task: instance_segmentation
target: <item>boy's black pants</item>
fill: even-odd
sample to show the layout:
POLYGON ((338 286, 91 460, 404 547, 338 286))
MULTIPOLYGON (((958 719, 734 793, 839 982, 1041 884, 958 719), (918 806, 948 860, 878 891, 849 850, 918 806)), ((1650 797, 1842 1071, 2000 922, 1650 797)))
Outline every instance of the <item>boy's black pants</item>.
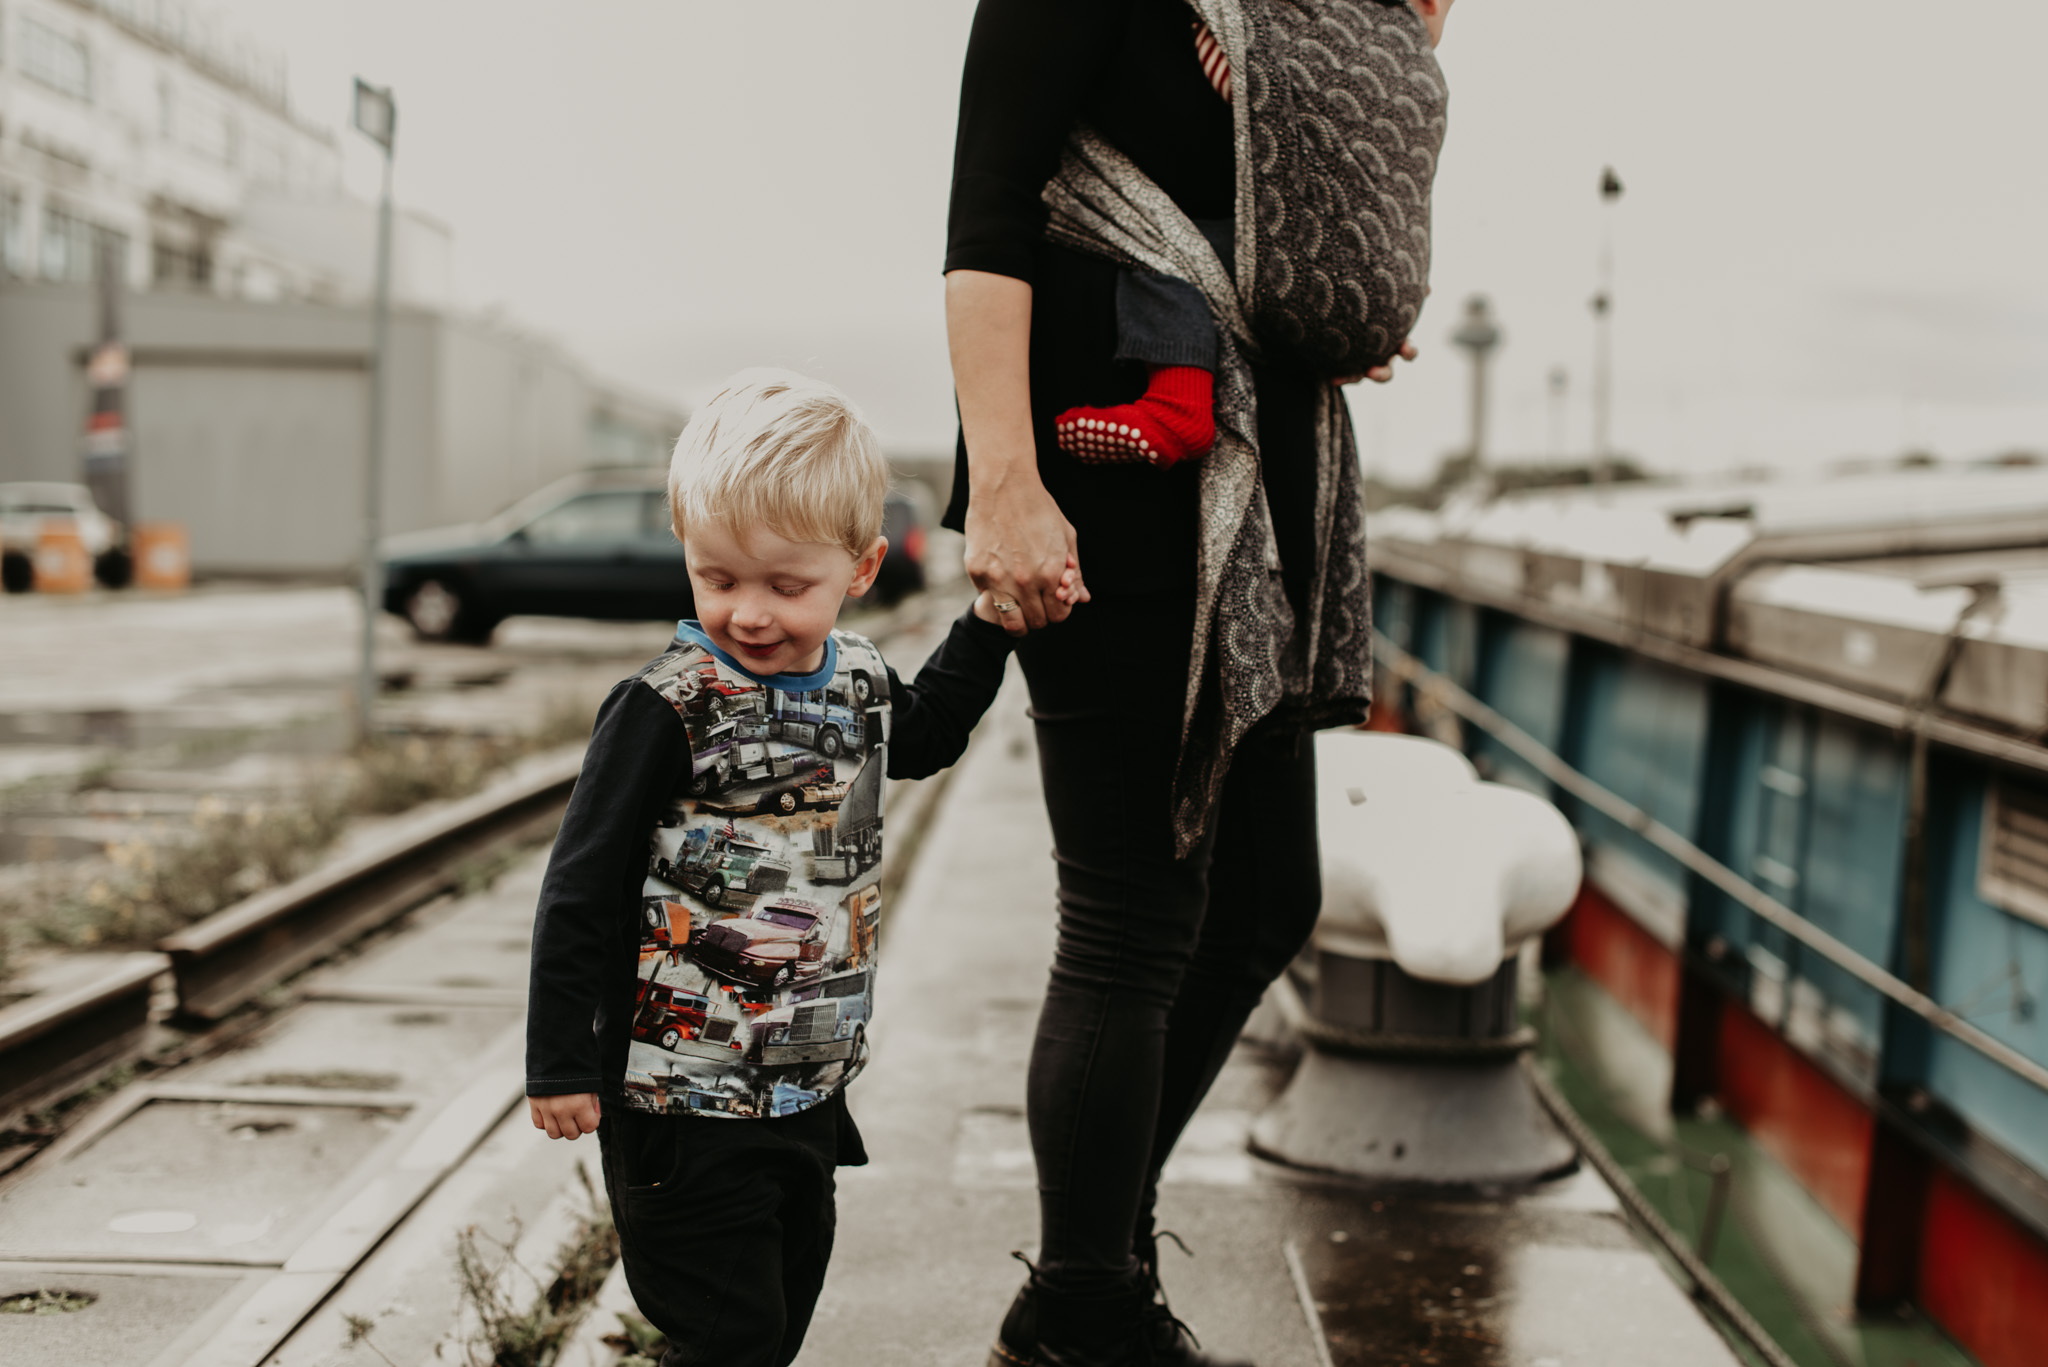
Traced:
POLYGON ((650 1114, 610 1103, 604 1110, 599 1136, 606 1188, 620 1237, 626 1281, 641 1312, 670 1342, 662 1367, 788 1367, 800 1349, 824 1280, 836 1228, 835 1167, 867 1161, 842 1093, 796 1116, 741 1120, 650 1114))

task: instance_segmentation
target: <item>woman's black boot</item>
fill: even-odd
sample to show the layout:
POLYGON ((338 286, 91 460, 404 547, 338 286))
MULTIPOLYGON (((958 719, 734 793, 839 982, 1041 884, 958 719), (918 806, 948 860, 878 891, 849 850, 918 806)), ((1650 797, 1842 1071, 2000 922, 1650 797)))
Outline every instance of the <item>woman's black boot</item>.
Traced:
POLYGON ((1157 1367, 1161 1360, 1151 1353, 1152 1334, 1141 1283, 1137 1278, 1088 1294, 1065 1293, 1047 1284, 1040 1271, 1020 1254, 1030 1272, 1007 1313, 986 1367, 1157 1367))
POLYGON ((1145 1323, 1155 1367, 1255 1367, 1247 1359, 1221 1358, 1203 1353, 1192 1331, 1172 1313, 1159 1274, 1159 1238, 1170 1239, 1186 1253, 1191 1253, 1177 1235, 1169 1231, 1151 1232, 1148 1221, 1136 1240, 1136 1251, 1146 1298, 1145 1323))
POLYGON ((1036 1268, 1018 1254, 1030 1271, 1006 1315, 986 1367, 1186 1367, 1253 1367, 1245 1360, 1217 1358, 1203 1353, 1189 1329, 1171 1313, 1159 1288, 1154 1258, 1142 1260, 1135 1296, 1120 1295, 1076 1303, 1054 1298, 1051 1315, 1055 1322, 1048 1335, 1040 1333, 1049 1294, 1036 1268))

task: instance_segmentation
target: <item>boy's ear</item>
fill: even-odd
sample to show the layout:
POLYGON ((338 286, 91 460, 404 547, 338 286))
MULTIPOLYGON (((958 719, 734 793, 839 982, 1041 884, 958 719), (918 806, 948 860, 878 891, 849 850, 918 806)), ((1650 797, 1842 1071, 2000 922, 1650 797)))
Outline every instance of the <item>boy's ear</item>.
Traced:
POLYGON ((877 536, 856 564, 854 575, 847 591, 848 597, 862 597, 873 584, 878 574, 889 543, 886 537, 877 536))

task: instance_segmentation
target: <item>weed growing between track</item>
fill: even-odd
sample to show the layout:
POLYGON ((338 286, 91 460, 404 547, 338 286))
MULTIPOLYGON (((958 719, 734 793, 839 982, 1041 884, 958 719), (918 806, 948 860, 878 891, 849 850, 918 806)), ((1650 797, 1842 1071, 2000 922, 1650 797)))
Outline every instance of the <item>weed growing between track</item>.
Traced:
POLYGON ((576 1170, 588 1201, 586 1211, 556 1253, 552 1272, 538 1275, 517 1261, 514 1251, 520 1232, 516 1224, 509 1239, 500 1243, 472 1226, 457 1237, 457 1274, 463 1299, 475 1325, 462 1346, 468 1367, 550 1367, 619 1257, 619 1241, 607 1207, 580 1167, 576 1170))
MULTIPOLYGON (((558 704, 530 731, 508 736, 450 734, 379 737, 342 758, 328 772, 286 797, 250 802, 209 795, 197 805, 187 831, 109 844, 102 859, 57 866, 0 894, 0 983, 4 983, 30 945, 83 949, 147 948, 163 937, 255 893, 302 875, 334 844, 354 818, 395 815, 429 802, 465 797, 525 756, 588 736, 589 717, 583 708, 558 704)), ((501 868, 479 868, 468 882, 487 883, 501 868)))

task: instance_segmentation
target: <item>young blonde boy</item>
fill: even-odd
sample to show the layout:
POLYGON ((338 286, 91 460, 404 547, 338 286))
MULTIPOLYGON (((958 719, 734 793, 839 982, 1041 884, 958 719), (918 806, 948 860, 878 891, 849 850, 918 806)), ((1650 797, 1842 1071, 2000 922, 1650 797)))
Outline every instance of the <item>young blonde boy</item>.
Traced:
POLYGON ((844 1091, 866 1060, 881 905, 883 778, 926 776, 956 761, 1001 683, 1011 640, 986 594, 960 619, 911 685, 901 682, 869 640, 834 629, 840 604, 871 586, 888 543, 879 534, 889 474, 874 436, 838 390, 780 371, 736 375, 692 420, 674 449, 669 501, 698 607, 663 654, 614 688, 604 703, 543 884, 533 941, 526 1083, 533 1123, 556 1139, 596 1132, 628 1282, 640 1309, 670 1340, 663 1366, 782 1367, 798 1354, 823 1280, 835 1228, 834 1168, 867 1161, 844 1091))

